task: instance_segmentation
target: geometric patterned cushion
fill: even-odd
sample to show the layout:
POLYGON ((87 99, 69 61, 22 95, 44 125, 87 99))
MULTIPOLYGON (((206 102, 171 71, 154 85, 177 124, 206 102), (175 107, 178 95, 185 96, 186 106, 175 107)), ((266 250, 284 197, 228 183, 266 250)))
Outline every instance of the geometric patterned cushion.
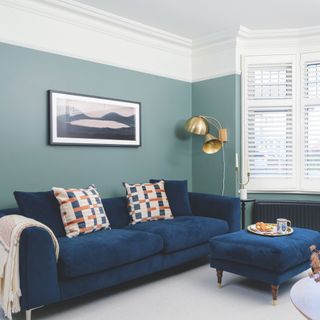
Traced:
POLYGON ((129 209, 129 213, 133 222, 130 223, 135 224, 141 222, 163 219, 172 219, 173 217, 166 194, 164 188, 164 181, 162 180, 159 182, 153 183, 137 184, 133 184, 123 183, 126 189, 129 209))
POLYGON ((90 185, 87 189, 77 189, 51 188, 60 204, 60 210, 61 216, 65 229, 67 237, 71 238, 82 234, 89 233, 103 229, 109 228, 109 222, 105 212, 98 192, 94 185, 90 185))

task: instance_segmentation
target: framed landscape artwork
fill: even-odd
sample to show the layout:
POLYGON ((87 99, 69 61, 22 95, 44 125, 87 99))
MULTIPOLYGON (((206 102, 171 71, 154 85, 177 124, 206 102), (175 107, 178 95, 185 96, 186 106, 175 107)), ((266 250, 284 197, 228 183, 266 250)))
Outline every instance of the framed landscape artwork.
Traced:
POLYGON ((55 145, 90 145, 113 146, 131 146, 136 147, 141 145, 140 103, 136 102, 97 97, 49 90, 50 126, 50 144, 55 145))

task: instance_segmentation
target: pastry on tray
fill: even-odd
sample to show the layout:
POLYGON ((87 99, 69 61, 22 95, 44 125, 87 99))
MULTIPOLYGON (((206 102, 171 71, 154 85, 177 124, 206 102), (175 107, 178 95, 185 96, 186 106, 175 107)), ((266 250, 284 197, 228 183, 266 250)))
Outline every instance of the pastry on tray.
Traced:
POLYGON ((256 223, 256 228, 258 231, 265 232, 272 232, 274 228, 274 225, 269 223, 259 222, 256 223))

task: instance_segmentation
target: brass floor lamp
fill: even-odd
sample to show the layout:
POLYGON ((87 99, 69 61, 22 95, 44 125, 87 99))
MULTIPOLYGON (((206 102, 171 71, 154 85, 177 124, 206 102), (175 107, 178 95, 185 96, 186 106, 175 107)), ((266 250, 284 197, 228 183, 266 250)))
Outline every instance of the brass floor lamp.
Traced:
POLYGON ((222 149, 223 171, 222 191, 221 194, 224 195, 225 189, 225 160, 224 145, 228 140, 227 133, 227 129, 222 127, 221 123, 215 118, 210 116, 198 115, 199 116, 194 116, 190 118, 186 121, 185 126, 186 131, 196 135, 204 135, 204 142, 202 148, 203 152, 207 154, 212 154, 216 153, 222 149), (218 132, 218 137, 216 137, 209 132, 210 125, 214 127, 218 132))

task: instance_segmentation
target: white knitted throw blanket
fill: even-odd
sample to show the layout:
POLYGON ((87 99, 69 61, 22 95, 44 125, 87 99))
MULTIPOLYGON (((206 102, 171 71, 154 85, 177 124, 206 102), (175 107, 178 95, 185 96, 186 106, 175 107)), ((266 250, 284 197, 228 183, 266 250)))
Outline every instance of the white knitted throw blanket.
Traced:
POLYGON ((35 220, 19 215, 8 215, 0 218, 0 303, 6 317, 12 320, 12 313, 16 313, 20 311, 20 301, 21 293, 20 286, 19 263, 19 247, 20 237, 24 229, 31 227, 38 227, 47 231, 51 237, 54 245, 56 258, 58 259, 59 251, 59 244, 53 232, 45 225, 35 220))

